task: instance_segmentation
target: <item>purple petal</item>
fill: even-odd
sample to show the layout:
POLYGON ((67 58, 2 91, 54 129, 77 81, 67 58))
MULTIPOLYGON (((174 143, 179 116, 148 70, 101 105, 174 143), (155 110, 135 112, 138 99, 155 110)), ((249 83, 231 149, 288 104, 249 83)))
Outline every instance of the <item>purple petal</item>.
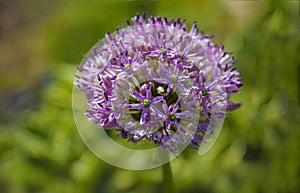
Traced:
POLYGON ((151 105, 152 104, 155 104, 160 102, 164 100, 164 97, 162 96, 158 96, 150 100, 151 105))
POLYGON ((115 118, 118 119, 121 117, 121 110, 116 110, 114 114, 115 118))
POLYGON ((187 90, 185 86, 182 84, 177 82, 176 84, 175 82, 176 87, 182 91, 186 91, 187 90))
POLYGON ((136 129, 137 127, 137 125, 135 123, 131 122, 128 123, 124 126, 124 130, 127 131, 132 131, 136 129))
POLYGON ((162 78, 153 78, 153 80, 159 83, 166 84, 168 84, 170 81, 168 79, 162 78))
POLYGON ((105 76, 101 78, 102 82, 103 89, 106 91, 110 91, 112 88, 112 82, 110 80, 109 76, 105 75, 105 76))
POLYGON ((122 62, 125 64, 129 64, 129 61, 127 57, 124 53, 121 54, 122 58, 122 62))
POLYGON ((177 76, 178 76, 178 75, 180 71, 180 65, 178 64, 177 63, 174 69, 174 75, 177 76))
POLYGON ((173 90, 173 88, 174 84, 172 83, 168 85, 167 92, 171 93, 173 90))
POLYGON ((202 107, 205 115, 208 117, 208 110, 206 100, 205 98, 202 98, 202 107))
POLYGON ((104 108, 100 107, 96 109, 97 111, 103 113, 108 114, 112 111, 110 109, 106 108, 104 108))
POLYGON ((176 118, 183 119, 188 119, 192 118, 192 114, 190 112, 186 111, 178 113, 175 113, 176 118))
POLYGON ((116 125, 116 119, 109 119, 107 118, 101 125, 101 126, 106 127, 112 127, 116 125))
POLYGON ((200 137, 197 133, 193 135, 193 140, 192 138, 193 142, 199 143, 202 143, 203 142, 203 138, 201 137, 200 137))
POLYGON ((136 104, 128 104, 124 106, 128 108, 131 109, 141 109, 142 108, 142 104, 140 103, 136 104))
POLYGON ((140 51, 136 50, 135 54, 132 60, 131 65, 133 65, 137 60, 139 52, 140 51))
POLYGON ((168 117, 165 115, 159 110, 154 106, 152 106, 154 105, 150 106, 151 111, 153 111, 154 112, 156 117, 161 117, 159 118, 165 119, 168 117))
POLYGON ((167 115, 168 114, 170 113, 167 103, 165 102, 167 101, 163 101, 163 109, 167 115))
POLYGON ((193 72, 188 73, 188 77, 191 78, 195 78, 198 72, 197 71, 193 71, 193 72))
POLYGON ((131 89, 131 91, 134 97, 138 99, 139 101, 143 102, 144 100, 144 98, 140 93, 133 89, 131 89))
POLYGON ((152 97, 151 91, 151 87, 152 83, 150 81, 147 85, 146 90, 146 98, 149 99, 152 97))
POLYGON ((196 36, 198 32, 197 23, 194 23, 190 31, 190 35, 192 36, 196 36))
POLYGON ((179 97, 176 102, 173 106, 173 111, 171 111, 175 113, 178 109, 180 104, 180 102, 181 98, 179 97))
POLYGON ((169 131, 170 131, 171 124, 169 120, 166 120, 166 124, 165 122, 166 126, 166 130, 169 131))
POLYGON ((144 108, 141 115, 140 122, 141 125, 145 124, 146 122, 150 120, 150 117, 148 116, 150 116, 148 112, 148 108, 144 108))
POLYGON ((198 128, 202 133, 207 134, 213 134, 213 132, 209 126, 209 124, 207 123, 202 123, 198 125, 198 128))
POLYGON ((175 120, 174 123, 174 124, 176 127, 178 129, 185 134, 188 132, 183 128, 179 122, 175 120))
POLYGON ((228 107, 227 105, 226 110, 234 110, 240 107, 241 107, 241 103, 234 103, 230 101, 228 101, 228 107))
POLYGON ((163 76, 170 77, 171 75, 170 71, 169 70, 165 68, 164 64, 159 63, 159 74, 163 76))

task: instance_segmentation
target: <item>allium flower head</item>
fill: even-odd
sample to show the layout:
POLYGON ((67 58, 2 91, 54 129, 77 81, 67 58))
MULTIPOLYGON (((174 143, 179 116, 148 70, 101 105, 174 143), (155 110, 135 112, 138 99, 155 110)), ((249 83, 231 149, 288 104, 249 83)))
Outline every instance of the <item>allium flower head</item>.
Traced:
POLYGON ((178 148, 183 144, 187 144, 191 147, 198 149, 202 143, 206 143, 205 136, 214 134, 214 127, 209 123, 213 121, 218 122, 224 119, 225 111, 238 108, 240 104, 229 101, 229 96, 238 92, 242 85, 241 78, 234 65, 236 62, 230 53, 223 52, 223 46, 212 44, 212 37, 200 33, 195 22, 189 31, 185 21, 156 17, 146 18, 145 14, 141 15, 137 14, 131 21, 127 21, 127 26, 122 29, 116 29, 115 33, 106 33, 105 39, 91 49, 91 55, 86 57, 85 62, 78 68, 79 72, 77 76, 76 85, 86 95, 89 108, 86 113, 90 121, 103 129, 118 131, 120 137, 136 143, 142 140, 146 140, 165 149, 169 150, 174 154, 178 153, 178 148))

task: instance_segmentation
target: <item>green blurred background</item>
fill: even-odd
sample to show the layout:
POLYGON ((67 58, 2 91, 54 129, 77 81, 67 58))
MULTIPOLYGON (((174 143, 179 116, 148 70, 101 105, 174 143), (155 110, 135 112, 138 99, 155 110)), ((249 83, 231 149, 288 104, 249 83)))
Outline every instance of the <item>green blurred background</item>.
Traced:
POLYGON ((74 75, 83 55, 108 31, 112 32, 117 27, 122 25, 137 12, 176 18, 187 18, 189 28, 194 21, 198 21, 198 27, 207 34, 215 34, 214 42, 225 44, 225 51, 233 51, 238 61, 237 67, 243 77, 244 86, 239 94, 232 97, 234 101, 243 103, 242 108, 228 114, 219 138, 211 150, 204 156, 198 156, 197 151, 189 150, 171 163, 178 193, 300 193, 300 118, 299 114, 300 90, 300 5, 299 1, 174 1, 112 1, 72 0, 56 1, 46 0, 42 1, 28 0, 0 0, 0 7, 0 144, 0 193, 151 193, 155 192, 162 193, 162 178, 160 168, 143 171, 129 171, 113 167, 100 160, 87 149, 77 131, 72 114, 71 98, 74 75))

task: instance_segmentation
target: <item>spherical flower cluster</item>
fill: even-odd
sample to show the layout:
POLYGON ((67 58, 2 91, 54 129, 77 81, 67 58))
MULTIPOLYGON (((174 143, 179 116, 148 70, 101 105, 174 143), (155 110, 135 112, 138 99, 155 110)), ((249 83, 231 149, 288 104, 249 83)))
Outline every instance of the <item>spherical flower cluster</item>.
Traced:
POLYGON ((223 52, 223 46, 214 45, 211 41, 212 37, 199 33, 195 22, 189 32, 187 28, 186 21, 176 20, 170 20, 166 18, 156 17, 146 18, 145 14, 141 15, 137 14, 131 21, 127 21, 127 26, 122 29, 116 29, 114 34, 106 33, 106 37, 93 47, 83 64, 78 69, 79 73, 75 85, 85 93, 89 107, 86 113, 90 121, 96 124, 101 128, 118 130, 120 138, 124 138, 134 143, 144 140, 152 141, 156 145, 176 153, 178 145, 187 143, 197 149, 201 143, 205 143, 204 136, 213 134, 214 130, 209 125, 210 121, 224 118, 225 111, 238 108, 240 104, 229 101, 229 95, 237 93, 242 85, 241 78, 234 65, 236 62, 230 53, 223 52))

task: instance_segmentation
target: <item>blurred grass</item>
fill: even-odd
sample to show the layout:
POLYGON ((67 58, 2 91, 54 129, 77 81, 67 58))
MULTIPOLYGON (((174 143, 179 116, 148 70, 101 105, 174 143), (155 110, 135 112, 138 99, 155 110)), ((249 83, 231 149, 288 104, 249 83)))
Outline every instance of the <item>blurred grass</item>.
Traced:
POLYGON ((112 167, 95 157, 84 145, 77 132, 73 119, 71 105, 71 96, 74 73, 83 56, 97 40, 102 38, 105 32, 114 30, 137 12, 147 11, 147 13, 175 18, 186 18, 190 27, 193 21, 198 21, 198 27, 208 34, 216 34, 215 43, 224 43, 226 51, 233 51, 238 61, 237 66, 243 77, 244 86, 241 92, 233 97, 233 101, 242 101, 242 108, 229 113, 220 136, 212 150, 204 156, 199 157, 196 151, 188 150, 178 159, 172 162, 177 189, 181 193, 231 193, 235 192, 244 193, 262 192, 267 193, 300 193, 300 132, 299 128, 300 48, 299 1, 171 1, 82 1, 66 0, 62 2, 48 1, 38 4, 34 1, 14 0, 10 2, 2 2, 0 37, 0 79, 1 83, 0 92, 1 103, 0 120, 0 193, 31 193, 35 192, 56 193, 69 193, 98 192, 113 193, 162 192, 160 168, 146 171, 128 171, 112 167))

